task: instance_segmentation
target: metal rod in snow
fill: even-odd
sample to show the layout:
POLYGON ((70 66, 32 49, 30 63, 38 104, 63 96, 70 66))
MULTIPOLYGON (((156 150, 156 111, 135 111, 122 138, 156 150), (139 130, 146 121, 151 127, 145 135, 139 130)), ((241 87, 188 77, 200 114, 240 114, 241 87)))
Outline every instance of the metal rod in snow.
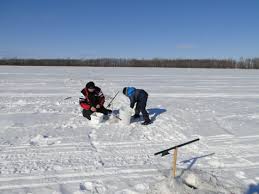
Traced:
MULTIPOLYGON (((112 105, 111 104, 118 94, 119 92, 119 90, 111 100, 109 104, 108 104, 106 108, 108 108, 112 105)), ((113 116, 118 119, 121 120, 122 120, 120 117, 114 114, 113 116)))
POLYGON ((115 115, 113 115, 114 117, 120 120, 122 120, 119 116, 115 115))
POLYGON ((199 138, 195 139, 191 141, 186 142, 182 144, 180 144, 178 145, 164 150, 156 153, 153 155, 157 155, 161 154, 161 158, 162 157, 171 153, 168 152, 173 149, 181 147, 194 142, 199 141, 199 138))
POLYGON ((69 97, 67 97, 63 100, 67 100, 72 98, 70 95, 69 97))
POLYGON ((111 104, 118 94, 120 92, 118 91, 115 96, 114 96, 110 102, 107 106, 106 108, 110 107, 111 105, 111 104))

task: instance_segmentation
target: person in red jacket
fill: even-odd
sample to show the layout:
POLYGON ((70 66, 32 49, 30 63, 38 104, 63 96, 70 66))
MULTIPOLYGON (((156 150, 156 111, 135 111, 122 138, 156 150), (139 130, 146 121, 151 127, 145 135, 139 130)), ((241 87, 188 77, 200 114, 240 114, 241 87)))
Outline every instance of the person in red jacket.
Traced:
POLYGON ((100 112, 107 116, 109 114, 113 111, 109 109, 107 109, 103 106, 105 101, 105 98, 100 88, 96 86, 95 86, 94 82, 91 81, 87 83, 84 89, 82 89, 81 94, 79 99, 79 103, 82 108, 83 108, 82 112, 83 116, 87 118, 89 120, 91 120, 91 114, 95 112, 100 112))

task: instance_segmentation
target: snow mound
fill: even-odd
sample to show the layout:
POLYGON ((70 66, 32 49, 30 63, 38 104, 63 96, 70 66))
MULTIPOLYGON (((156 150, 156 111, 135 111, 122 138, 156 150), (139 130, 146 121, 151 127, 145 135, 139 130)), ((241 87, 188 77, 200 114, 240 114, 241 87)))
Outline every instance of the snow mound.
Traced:
POLYGON ((191 193, 204 194, 216 194, 220 193, 224 194, 235 193, 244 193, 244 192, 238 183, 234 182, 234 180, 220 180, 214 175, 204 172, 200 170, 182 170, 181 174, 175 178, 171 177, 158 183, 151 187, 148 193, 151 194, 187 194, 191 193))
POLYGON ((131 121, 131 115, 133 114, 133 110, 128 107, 124 106, 121 106, 120 110, 120 114, 121 124, 124 125, 129 125, 131 121))
POLYGON ((98 180, 93 182, 88 182, 80 183, 80 190, 87 193, 105 193, 106 191, 106 190, 105 186, 104 186, 102 181, 98 180))

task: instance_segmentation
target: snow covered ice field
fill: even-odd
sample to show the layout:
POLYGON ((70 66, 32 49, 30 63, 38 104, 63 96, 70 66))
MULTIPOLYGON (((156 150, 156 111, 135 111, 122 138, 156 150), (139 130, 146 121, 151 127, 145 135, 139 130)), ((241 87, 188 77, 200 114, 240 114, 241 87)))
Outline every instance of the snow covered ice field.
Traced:
MULTIPOLYGON (((132 68, 59 67, 16 67, 0 66, 0 193, 49 194, 114 193, 248 193, 259 192, 259 70, 201 69, 132 68), (132 86, 145 89, 149 94, 147 108, 153 121, 152 125, 144 126, 140 125, 140 121, 124 125, 114 117, 97 125, 89 123, 81 114, 78 102, 79 93, 86 83, 92 80, 101 87, 106 97, 106 105, 117 92, 125 86, 132 86), (181 143, 197 138, 201 141, 179 148, 177 164, 177 180, 171 177, 172 154, 164 157, 154 156, 154 153, 181 143), (198 189, 192 189, 186 185, 189 180, 198 189)), ((120 93, 111 107, 116 111, 130 102, 120 93)))

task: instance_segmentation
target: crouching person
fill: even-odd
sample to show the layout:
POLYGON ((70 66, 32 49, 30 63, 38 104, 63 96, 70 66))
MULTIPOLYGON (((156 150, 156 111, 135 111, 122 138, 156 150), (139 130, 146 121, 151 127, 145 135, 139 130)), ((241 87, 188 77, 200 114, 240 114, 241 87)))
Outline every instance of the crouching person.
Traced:
POLYGON ((99 112, 105 114, 103 115, 107 115, 111 113, 113 111, 109 109, 107 109, 103 106, 105 101, 105 98, 100 88, 96 86, 95 85, 93 81, 87 83, 84 89, 82 89, 79 100, 80 105, 83 109, 82 112, 83 116, 87 118, 89 120, 91 120, 91 114, 95 112, 99 112))
POLYGON ((141 124, 143 125, 147 125, 151 123, 151 121, 149 117, 149 115, 146 109, 147 100, 148 98, 148 94, 145 90, 141 89, 137 89, 133 87, 124 87, 123 90, 123 94, 130 98, 130 107, 133 108, 136 103, 135 111, 135 115, 132 117, 135 119, 140 117, 140 112, 142 113, 144 120, 145 121, 141 124))

